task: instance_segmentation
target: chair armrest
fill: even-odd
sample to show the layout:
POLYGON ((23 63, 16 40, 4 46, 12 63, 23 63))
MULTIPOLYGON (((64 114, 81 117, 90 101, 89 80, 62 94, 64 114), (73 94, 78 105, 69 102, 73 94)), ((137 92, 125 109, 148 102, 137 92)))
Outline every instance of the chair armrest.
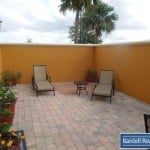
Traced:
POLYGON ((95 89, 98 84, 99 84, 99 80, 100 79, 96 80, 95 85, 95 89))
POLYGON ((95 89, 99 83, 97 81, 95 84, 95 89))
POLYGON ((53 87, 54 90, 54 86, 51 81, 51 77, 48 75, 47 74, 47 79, 53 87))
POLYGON ((34 87, 35 81, 34 76, 32 74, 32 85, 34 91, 34 87))
POLYGON ((50 82, 51 82, 51 78, 48 74, 47 76, 47 80, 50 82))
POLYGON ((112 83, 113 94, 114 96, 115 90, 115 81, 114 79, 112 83))

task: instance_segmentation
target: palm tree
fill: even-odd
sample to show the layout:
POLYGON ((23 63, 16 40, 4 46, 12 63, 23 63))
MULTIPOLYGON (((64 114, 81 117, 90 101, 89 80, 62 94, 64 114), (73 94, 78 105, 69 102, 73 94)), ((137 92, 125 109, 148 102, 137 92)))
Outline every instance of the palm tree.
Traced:
MULTIPOLYGON (((95 36, 95 31, 93 30, 89 30, 84 24, 80 23, 80 26, 78 36, 78 43, 83 44, 97 44, 97 42, 95 36)), ((74 36, 75 26, 71 26, 69 29, 68 34, 69 32, 69 39, 71 39, 71 41, 74 41, 74 36)), ((101 38, 98 42, 98 43, 102 43, 102 42, 101 38)))
POLYGON ((99 40, 98 38, 102 36, 102 32, 109 33, 113 30, 115 29, 115 21, 117 21, 118 17, 118 15, 114 12, 114 8, 105 3, 101 2, 103 1, 99 1, 98 0, 97 5, 93 5, 83 13, 83 17, 82 15, 81 20, 82 24, 86 25, 86 27, 91 29, 95 30, 95 34, 96 42, 97 44, 99 40))
POLYGON ((76 12, 75 23, 75 36, 74 43, 78 43, 78 38, 79 22, 79 18, 80 10, 81 12, 84 8, 88 8, 92 3, 96 4, 97 2, 97 0, 61 0, 60 11, 61 12, 65 13, 67 9, 68 10, 72 10, 76 12))

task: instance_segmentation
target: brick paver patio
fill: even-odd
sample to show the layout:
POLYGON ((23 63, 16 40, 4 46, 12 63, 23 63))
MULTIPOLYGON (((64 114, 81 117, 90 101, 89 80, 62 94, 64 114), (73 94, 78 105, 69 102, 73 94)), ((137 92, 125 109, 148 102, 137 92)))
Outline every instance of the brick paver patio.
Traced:
POLYGON ((143 117, 143 113, 150 113, 150 107, 146 104, 139 101, 134 98, 128 96, 117 91, 112 99, 112 104, 109 104, 109 99, 102 97, 95 97, 91 104, 90 97, 91 91, 92 89, 90 85, 88 88, 89 94, 87 95, 83 92, 80 97, 75 94, 76 87, 73 83, 67 84, 55 84, 56 90, 56 96, 53 96, 53 93, 49 92, 40 93, 38 98, 35 93, 32 89, 31 85, 27 84, 17 85, 14 89, 17 93, 18 100, 16 104, 16 108, 13 128, 17 130, 23 129, 25 132, 26 141, 28 150, 119 150, 120 146, 119 139, 120 133, 128 132, 132 133, 139 132, 145 132, 143 117), (68 86, 68 92, 66 91, 68 86))

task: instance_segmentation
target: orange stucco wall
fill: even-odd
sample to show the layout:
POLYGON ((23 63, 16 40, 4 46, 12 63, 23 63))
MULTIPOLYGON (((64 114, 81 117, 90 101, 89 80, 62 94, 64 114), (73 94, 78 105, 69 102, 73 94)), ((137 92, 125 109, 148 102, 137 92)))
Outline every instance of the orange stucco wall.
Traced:
POLYGON ((10 70, 16 72, 21 71, 22 73, 21 83, 30 83, 33 70, 32 65, 35 64, 46 64, 47 66, 47 71, 48 73, 51 77, 53 82, 68 82, 78 80, 82 80, 84 79, 86 70, 90 68, 93 68, 94 57, 93 56, 93 47, 87 46, 62 46, 30 45, 1 45, 3 62, 2 66, 3 70, 10 70))
POLYGON ((0 45, 0 72, 7 70, 16 72, 21 71, 22 73, 21 83, 31 83, 32 69, 32 64, 46 64, 48 73, 52 78, 52 82, 71 82, 77 80, 83 80, 85 76, 85 71, 92 68, 99 70, 103 68, 113 69, 115 70, 116 88, 120 91, 125 93, 129 95, 144 101, 150 104, 150 96, 149 92, 150 86, 150 43, 129 43, 125 44, 105 45, 86 46, 80 45, 77 46, 73 45, 72 46, 66 45, 24 45, 12 44, 0 45))
POLYGON ((102 46, 96 47, 95 58, 96 69, 98 70, 102 68, 110 68, 115 70, 116 86, 118 90, 136 98, 138 98, 148 103, 150 103, 150 43, 140 44, 128 44, 122 45, 124 44, 116 45, 112 45, 102 46))

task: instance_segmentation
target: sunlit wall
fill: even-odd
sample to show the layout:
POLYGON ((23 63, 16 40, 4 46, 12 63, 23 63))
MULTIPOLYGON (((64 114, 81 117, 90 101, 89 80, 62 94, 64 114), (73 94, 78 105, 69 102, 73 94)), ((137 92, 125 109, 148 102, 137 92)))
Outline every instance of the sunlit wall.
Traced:
POLYGON ((118 90, 134 97, 141 99, 146 102, 150 104, 150 43, 134 43, 130 44, 121 44, 115 45, 97 46, 96 48, 95 59, 96 69, 99 70, 103 68, 114 69, 115 71, 116 86, 118 90))
POLYGON ((56 46, 36 45, 3 45, 2 48, 2 53, 3 63, 2 65, 3 71, 8 70, 10 70, 17 73, 18 72, 22 72, 22 76, 21 81, 23 83, 29 83, 31 82, 31 78, 33 71, 33 67, 31 67, 35 64, 46 64, 48 73, 51 77, 54 82, 69 82, 77 80, 83 80, 85 77, 85 73, 89 68, 93 68, 94 66, 93 61, 94 63, 93 48, 94 47, 86 46, 56 46))
POLYGON ((103 69, 114 69, 115 73, 116 89, 122 92, 139 99, 144 101, 150 104, 150 96, 149 92, 150 80, 150 42, 144 43, 128 43, 124 44, 102 45, 66 45, 24 45, 12 44, 0 45, 0 55, 2 59, 0 61, 0 72, 3 71, 8 70, 16 72, 16 73, 21 71, 22 73, 21 83, 31 83, 31 79, 33 71, 33 64, 46 64, 48 73, 52 78, 52 82, 72 82, 78 80, 85 80, 85 71, 91 68, 98 70, 103 69))

